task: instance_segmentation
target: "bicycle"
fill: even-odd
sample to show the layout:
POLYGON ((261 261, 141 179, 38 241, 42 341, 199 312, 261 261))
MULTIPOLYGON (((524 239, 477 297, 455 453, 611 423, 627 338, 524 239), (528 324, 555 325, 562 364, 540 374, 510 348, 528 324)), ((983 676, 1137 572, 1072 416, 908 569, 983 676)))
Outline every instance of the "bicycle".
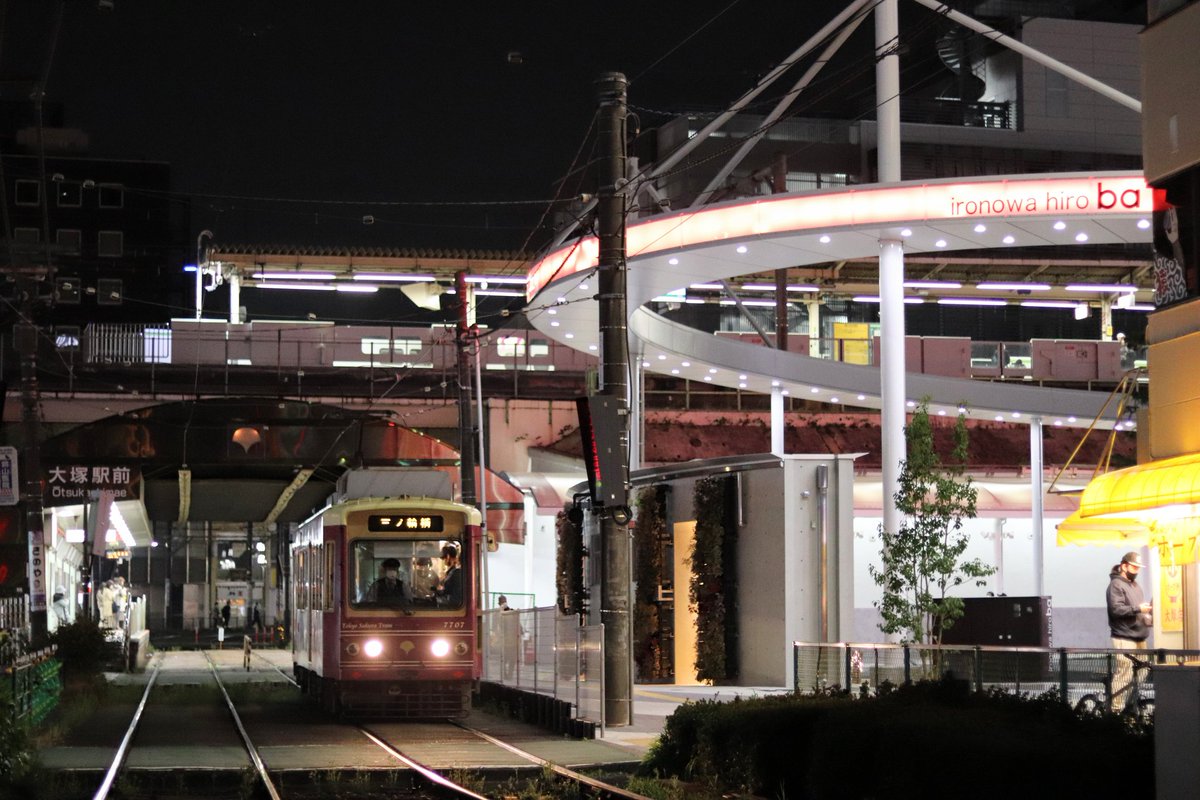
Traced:
MULTIPOLYGON (((1153 721, 1155 698, 1145 690, 1143 675, 1148 675, 1151 669, 1151 662, 1127 653, 1120 654, 1132 662, 1132 673, 1129 683, 1117 692, 1116 696, 1128 694, 1120 713, 1121 718, 1131 720, 1139 724, 1143 724, 1153 721)), ((1112 693, 1111 685, 1113 676, 1110 672, 1096 674, 1103 684, 1103 689, 1099 692, 1086 694, 1075 704, 1075 711, 1082 716, 1099 717, 1111 712, 1110 697, 1112 693)))

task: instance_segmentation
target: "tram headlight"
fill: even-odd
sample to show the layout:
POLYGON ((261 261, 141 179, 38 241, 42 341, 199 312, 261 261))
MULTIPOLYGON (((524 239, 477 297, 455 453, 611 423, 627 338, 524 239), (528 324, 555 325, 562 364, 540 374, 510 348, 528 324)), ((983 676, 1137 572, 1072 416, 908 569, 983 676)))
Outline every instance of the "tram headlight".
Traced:
POLYGON ((368 639, 363 645, 363 651, 365 655, 371 658, 377 658, 383 651, 383 644, 381 640, 377 639, 368 639))
POLYGON ((442 639, 436 639, 431 644, 431 652, 434 657, 442 658, 446 656, 450 651, 451 646, 448 640, 442 639))

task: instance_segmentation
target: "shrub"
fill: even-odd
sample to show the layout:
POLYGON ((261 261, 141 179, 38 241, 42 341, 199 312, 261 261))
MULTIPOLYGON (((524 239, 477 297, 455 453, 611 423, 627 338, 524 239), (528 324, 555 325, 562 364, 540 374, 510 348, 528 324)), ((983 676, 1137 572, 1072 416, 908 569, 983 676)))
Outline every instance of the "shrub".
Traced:
POLYGON ((1153 737, 1135 735, 1116 720, 1081 719, 1050 695, 1034 698, 967 692, 961 682, 941 682, 902 687, 885 697, 854 700, 847 695, 812 697, 793 696, 683 705, 667 722, 664 733, 642 766, 646 772, 720 784, 726 790, 744 790, 761 796, 797 798, 946 797, 986 798, 1076 796, 1148 798, 1153 796, 1153 737), (1113 771, 1097 765, 1119 765, 1124 767, 1113 771))
POLYGON ((98 621, 80 617, 70 624, 62 625, 53 633, 51 640, 57 647, 57 656, 62 664, 64 679, 77 679, 98 673, 106 666, 120 659, 120 643, 107 641, 106 630, 99 625, 98 621))

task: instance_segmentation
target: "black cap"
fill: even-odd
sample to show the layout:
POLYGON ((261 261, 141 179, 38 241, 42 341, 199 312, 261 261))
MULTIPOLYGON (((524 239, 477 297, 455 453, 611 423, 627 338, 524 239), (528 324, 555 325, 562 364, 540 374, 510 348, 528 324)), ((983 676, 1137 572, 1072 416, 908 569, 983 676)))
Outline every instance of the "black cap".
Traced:
POLYGON ((399 560, 394 558, 390 558, 385 560, 382 564, 382 569, 394 569, 398 570, 400 566, 399 560))

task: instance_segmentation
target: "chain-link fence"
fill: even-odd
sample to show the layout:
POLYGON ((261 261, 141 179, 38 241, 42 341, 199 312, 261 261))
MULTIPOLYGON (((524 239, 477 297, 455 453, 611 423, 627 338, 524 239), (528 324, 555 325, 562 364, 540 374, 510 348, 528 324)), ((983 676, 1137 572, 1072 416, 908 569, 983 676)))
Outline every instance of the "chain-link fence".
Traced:
POLYGON ((484 612, 482 621, 484 649, 483 680, 549 696, 574 704, 576 718, 603 724, 603 626, 580 626, 575 615, 564 615, 554 606, 533 609, 511 610, 490 609, 484 612))
POLYGON ((885 682, 894 686, 927 679, 937 680, 948 675, 967 681, 975 691, 995 690, 1036 695, 1055 689, 1066 703, 1074 707, 1086 698, 1111 708, 1110 694, 1115 681, 1119 694, 1135 664, 1129 657, 1138 658, 1138 686, 1143 698, 1153 695, 1153 666, 1157 664, 1179 664, 1200 661, 1200 651, 1155 649, 1142 651, 1065 648, 935 646, 875 643, 797 643, 793 643, 794 690, 799 693, 849 689, 855 693, 875 694, 885 682))

